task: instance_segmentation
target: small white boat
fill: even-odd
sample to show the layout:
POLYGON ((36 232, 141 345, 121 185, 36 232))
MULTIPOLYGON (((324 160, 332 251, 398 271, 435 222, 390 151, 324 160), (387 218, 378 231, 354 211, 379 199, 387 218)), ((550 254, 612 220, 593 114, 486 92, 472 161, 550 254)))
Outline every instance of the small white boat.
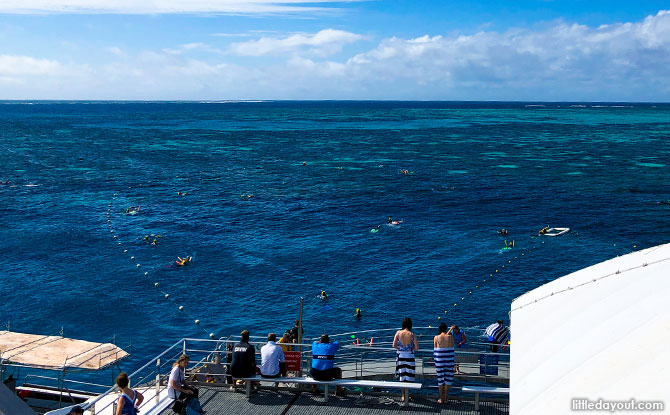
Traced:
POLYGON ((553 228, 548 228, 544 233, 540 233, 540 235, 553 237, 562 235, 570 231, 570 228, 565 228, 551 227, 553 228))

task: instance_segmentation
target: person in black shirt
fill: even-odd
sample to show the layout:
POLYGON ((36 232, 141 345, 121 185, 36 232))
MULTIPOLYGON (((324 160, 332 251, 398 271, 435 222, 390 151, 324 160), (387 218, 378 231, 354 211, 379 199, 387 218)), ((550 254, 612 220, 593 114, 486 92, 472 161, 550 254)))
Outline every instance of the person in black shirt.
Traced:
POLYGON ((292 328, 288 330, 290 342, 294 343, 298 343, 299 337, 301 337, 302 333, 302 327, 300 327, 300 320, 295 320, 294 326, 292 328))
POLYGON ((241 332, 241 341, 234 346, 232 353, 232 361, 230 367, 230 372, 233 377, 238 378, 253 377, 256 373, 256 365, 255 350, 254 346, 249 344, 249 331, 245 330, 241 332))

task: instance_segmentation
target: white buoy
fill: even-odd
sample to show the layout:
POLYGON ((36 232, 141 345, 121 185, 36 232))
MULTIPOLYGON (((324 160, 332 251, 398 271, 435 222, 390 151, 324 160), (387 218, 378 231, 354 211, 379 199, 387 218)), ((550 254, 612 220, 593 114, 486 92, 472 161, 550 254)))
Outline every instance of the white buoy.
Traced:
POLYGON ((138 264, 135 266, 139 268, 139 267, 142 265, 138 264))
POLYGON ((133 256, 132 255, 130 259, 133 260, 136 258, 133 256))
POLYGON ((182 311, 184 310, 184 307, 183 306, 179 306, 179 310, 182 311))
POLYGON ((117 239, 117 236, 115 235, 112 236, 114 237, 112 238, 117 239))
POLYGON ((148 272, 144 272, 144 275, 147 276, 148 276, 148 272))
POLYGON ((210 333, 210 338, 214 338, 214 336, 215 338, 214 333, 210 333))
POLYGON ((119 245, 122 245, 121 242, 116 243, 119 245))
POLYGON ((168 299, 169 299, 169 294, 165 294, 165 298, 168 299))
POLYGON ((154 285, 156 285, 154 286, 158 288, 159 287, 159 283, 157 281, 154 285))
POLYGON ((200 323, 200 320, 197 319, 193 322, 197 325, 201 324, 200 323))
POLYGON ((122 252, 126 253, 129 251, 126 249, 122 252))

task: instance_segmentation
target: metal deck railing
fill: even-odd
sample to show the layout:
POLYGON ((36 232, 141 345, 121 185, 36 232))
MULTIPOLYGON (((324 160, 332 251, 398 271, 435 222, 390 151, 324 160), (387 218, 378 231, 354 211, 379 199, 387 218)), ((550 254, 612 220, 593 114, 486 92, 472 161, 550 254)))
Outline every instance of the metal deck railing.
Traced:
MULTIPOLYGON (((174 363, 183 352, 189 355, 191 364, 186 371, 193 374, 205 366, 214 363, 220 372, 210 374, 218 376, 222 379, 227 375, 227 364, 228 346, 239 342, 239 336, 230 336, 219 339, 205 339, 183 338, 153 358, 129 376, 135 388, 139 385, 154 390, 153 399, 157 402, 167 388, 167 380, 174 363)), ((364 379, 392 379, 394 375, 396 351, 392 347, 392 340, 396 329, 383 329, 343 333, 330 335, 331 342, 336 341, 340 342, 340 348, 336 356, 336 365, 342 368, 344 377, 364 379)), ((456 361, 468 383, 508 382, 509 366, 509 350, 504 350, 494 353, 490 351, 490 344, 479 342, 469 342, 467 348, 455 349, 456 361)), ((432 363, 433 335, 422 335, 418 334, 419 349, 416 353, 417 359, 417 381, 424 379, 428 382, 434 378, 434 367, 432 363)), ((116 385, 83 406, 87 408, 95 408, 95 413, 100 414, 111 413, 113 402, 108 396, 116 393, 116 385), (97 404, 104 401, 109 401, 104 405, 97 404)), ((300 352, 300 368, 302 373, 308 374, 311 366, 311 342, 285 344, 300 352)), ((250 336, 250 343, 256 347, 257 363, 260 365, 260 347, 266 343, 266 337, 258 336, 250 336)), ((223 384, 203 384, 203 387, 215 387, 223 384)), ((417 332, 432 328, 418 327, 417 332)))

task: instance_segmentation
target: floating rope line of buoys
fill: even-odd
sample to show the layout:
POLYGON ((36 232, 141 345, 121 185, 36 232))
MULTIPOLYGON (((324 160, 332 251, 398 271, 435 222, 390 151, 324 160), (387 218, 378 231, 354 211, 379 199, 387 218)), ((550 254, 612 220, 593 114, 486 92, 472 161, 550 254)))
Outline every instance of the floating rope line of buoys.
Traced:
MULTIPOLYGON (((171 301, 181 313, 185 314, 193 323, 205 332, 211 338, 216 338, 215 334, 206 329, 201 323, 201 320, 196 318, 186 311, 184 305, 178 304, 176 299, 173 298, 169 293, 162 290, 160 283, 152 280, 148 271, 144 271, 142 275, 148 280, 153 283, 154 287, 160 292, 165 299, 171 301)), ((117 246, 122 246, 122 243, 118 239, 117 235, 114 235, 115 232, 112 225, 111 214, 113 204, 119 193, 114 193, 112 200, 108 205, 108 209, 106 214, 109 231, 114 241, 117 241, 117 246)), ((130 261, 137 262, 135 256, 131 254, 130 261)), ((143 267, 140 263, 135 263, 137 269, 143 267)), ((125 254, 129 253, 128 249, 121 248, 125 254)))
MULTIPOLYGON (((447 316, 452 315, 458 309, 462 308, 463 304, 470 300, 476 292, 481 290, 488 283, 489 283, 511 266, 514 260, 527 257, 529 253, 537 248, 533 246, 524 249, 512 258, 508 259, 507 261, 496 268, 496 269, 480 280, 462 296, 452 304, 452 303, 445 309, 443 314, 437 317, 438 321, 447 316)), ((510 245, 505 241, 506 248, 510 245)))
MULTIPOLYGON (((460 298, 460 302, 455 302, 444 311, 444 316, 451 314, 461 306, 462 309, 462 304, 470 299, 476 290, 483 288, 483 285, 493 280, 496 276, 501 274, 504 269, 512 264, 512 260, 516 260, 521 257, 525 257, 538 247, 534 246, 522 250, 519 255, 514 256, 514 258, 507 260, 506 264, 503 264, 492 272, 487 277, 483 279, 463 296, 460 298)), ((637 244, 632 245, 633 250, 637 249, 637 244)), ((443 316, 438 316, 436 320, 441 320, 443 316)), ((617 243, 613 243, 613 247, 617 247, 617 243)), ((541 241, 541 245, 545 243, 545 241, 541 241)), ((633 251, 627 252, 625 254, 632 252, 633 251)))

